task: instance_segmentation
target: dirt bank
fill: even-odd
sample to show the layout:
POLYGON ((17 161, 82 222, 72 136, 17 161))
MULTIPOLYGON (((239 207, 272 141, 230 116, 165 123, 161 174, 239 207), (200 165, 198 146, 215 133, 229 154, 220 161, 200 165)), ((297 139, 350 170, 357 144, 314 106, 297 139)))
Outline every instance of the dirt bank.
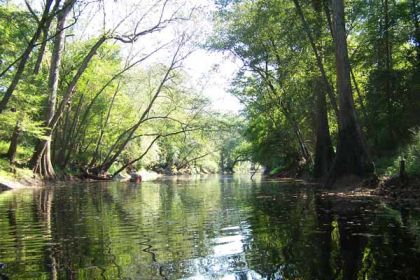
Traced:
POLYGON ((10 177, 0 176, 0 191, 23 188, 40 187, 44 185, 44 182, 40 179, 28 176, 17 178, 10 177))
POLYGON ((420 176, 409 176, 401 178, 399 177, 385 178, 381 181, 376 189, 372 191, 372 194, 377 195, 382 197, 386 200, 393 203, 400 203, 413 205, 417 206, 420 205, 420 176))

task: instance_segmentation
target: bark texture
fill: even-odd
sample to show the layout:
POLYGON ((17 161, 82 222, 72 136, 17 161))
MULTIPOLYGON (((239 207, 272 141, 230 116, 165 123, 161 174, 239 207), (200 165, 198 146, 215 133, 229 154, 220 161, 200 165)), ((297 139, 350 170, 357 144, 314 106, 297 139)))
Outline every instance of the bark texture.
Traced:
POLYGON ((368 154, 366 146, 363 140, 354 105, 350 76, 350 66, 346 38, 344 14, 344 4, 343 0, 332 0, 333 25, 337 76, 337 87, 339 95, 339 128, 337 149, 337 153, 327 180, 326 186, 331 187, 334 183, 336 178, 345 175, 355 175, 363 177, 373 173, 373 164, 368 154))
POLYGON ((316 93, 316 109, 317 107, 316 116, 316 145, 315 149, 314 170, 314 178, 320 178, 325 177, 328 173, 331 167, 334 157, 334 152, 330 135, 329 131, 329 127, 325 94, 321 91, 315 87, 316 93))
MULTIPOLYGON (((59 77, 59 73, 65 41, 65 26, 67 17, 73 6, 75 0, 67 0, 64 4, 62 9, 57 16, 56 36, 54 39, 54 44, 52 53, 50 69, 48 81, 48 91, 49 93, 47 106, 45 114, 45 125, 51 129, 51 124, 56 112, 56 105, 59 77)), ((40 140, 36 148, 35 154, 31 162, 33 167, 33 171, 45 178, 53 178, 55 175, 54 169, 51 160, 51 130, 50 133, 48 140, 40 140)))
POLYGON ((335 97, 334 90, 329 81, 326 73, 321 55, 316 45, 314 37, 309 27, 309 25, 305 17, 302 9, 299 3, 299 0, 293 0, 296 8, 297 13, 301 20, 303 25, 304 30, 307 36, 310 43, 312 49, 316 58, 317 65, 324 83, 325 89, 330 99, 331 105, 337 117, 338 117, 338 108, 335 97))
POLYGON ((9 148, 7 153, 7 157, 10 163, 13 164, 15 161, 19 139, 21 133, 21 129, 20 120, 17 120, 15 127, 13 131, 12 137, 11 139, 9 148))
MULTIPOLYGON (((55 129, 57 124, 61 117, 66 107, 71 101, 74 94, 76 85, 82 75, 88 66, 90 61, 94 56, 102 44, 106 41, 106 37, 101 37, 91 48, 81 64, 78 69, 75 75, 71 81, 64 94, 63 99, 55 111, 48 125, 49 130, 46 137, 51 137, 55 129)), ((37 146, 33 156, 30 163, 33 168, 34 172, 38 173, 42 175, 45 170, 49 170, 47 167, 47 169, 40 167, 40 164, 50 164, 51 160, 47 161, 48 160, 43 160, 44 156, 44 152, 49 154, 50 147, 50 142, 45 140, 40 142, 37 146)), ((46 155, 49 157, 51 155, 46 155)), ((46 174, 48 178, 48 174, 46 174)))

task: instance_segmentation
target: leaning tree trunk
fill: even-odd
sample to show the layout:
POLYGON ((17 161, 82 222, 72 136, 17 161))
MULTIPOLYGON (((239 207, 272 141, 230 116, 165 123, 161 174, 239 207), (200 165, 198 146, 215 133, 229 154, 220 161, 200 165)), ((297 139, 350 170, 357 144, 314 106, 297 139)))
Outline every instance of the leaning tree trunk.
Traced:
MULTIPOLYGON (((74 94, 76 85, 84 72, 88 67, 90 62, 95 55, 97 51, 107 39, 107 37, 103 36, 98 39, 98 40, 91 48, 88 53, 84 58, 76 73, 73 77, 70 83, 66 89, 64 93, 63 97, 60 103, 51 118, 49 122, 47 127, 49 128, 45 136, 50 138, 52 136, 57 124, 61 118, 62 115, 67 105, 71 101, 74 94)), ((37 173, 43 175, 44 170, 48 170, 39 165, 50 164, 47 160, 43 160, 44 156, 44 153, 47 153, 46 157, 50 157, 48 147, 51 141, 44 140, 39 142, 31 159, 30 164, 37 173)))
MULTIPOLYGON (((294 118, 287 107, 284 103, 279 97, 278 93, 275 87, 270 79, 268 74, 261 71, 256 68, 252 69, 261 77, 268 88, 274 101, 278 104, 282 112, 285 117, 291 124, 294 132, 298 141, 302 156, 306 162, 312 163, 312 158, 306 145, 299 126, 298 122, 294 118)), ((280 66, 280 60, 278 57, 277 60, 280 66)))
POLYGON ((331 187, 339 176, 350 175, 366 176, 373 172, 373 164, 368 154, 366 146, 363 140, 354 105, 350 76, 350 66, 347 47, 345 26, 344 13, 344 5, 343 0, 332 0, 333 25, 336 63, 337 81, 337 87, 339 95, 339 126, 337 150, 337 154, 325 185, 331 187))
MULTIPOLYGON (((67 17, 72 7, 73 0, 69 0, 64 3, 64 9, 58 14, 57 19, 56 36, 54 40, 54 45, 52 55, 48 84, 48 88, 49 92, 47 110, 45 116, 45 124, 49 126, 55 114, 59 77, 59 73, 64 45, 65 37, 65 33, 64 29, 67 17)), ((41 140, 37 147, 38 158, 33 162, 33 171, 45 178, 53 178, 55 175, 54 169, 51 160, 51 136, 46 140, 41 140)))
POLYGON ((40 71, 43 59, 47 45, 48 41, 49 31, 51 23, 51 18, 45 25, 45 26, 42 32, 43 33, 42 38, 42 42, 40 47, 38 53, 37 59, 33 71, 34 75, 37 75, 39 72, 40 71))
MULTIPOLYGON (((318 34, 312 34, 311 30, 303 12, 302 8, 299 3, 299 0, 293 0, 297 13, 300 18, 305 32, 307 36, 316 59, 317 66, 319 69, 322 79, 324 83, 325 89, 330 99, 331 105, 338 119, 338 107, 336 103, 336 99, 333 88, 328 79, 320 52, 316 45, 314 35, 320 35, 318 34)), ((315 11, 320 14, 320 11, 315 11)))
MULTIPOLYGON (((107 172, 120 155, 131 140, 134 134, 147 117, 149 113, 152 109, 156 100, 161 93, 168 80, 170 80, 170 75, 175 68, 178 63, 186 57, 184 57, 178 60, 178 55, 183 45, 183 42, 179 44, 177 49, 174 54, 170 65, 166 71, 164 76, 157 88, 153 96, 149 102, 146 108, 141 115, 141 116, 136 124, 121 134, 110 150, 108 154, 100 166, 96 167, 94 171, 96 173, 103 171, 107 172), (122 139, 121 143, 118 142, 122 139), (126 133, 127 137, 124 137, 126 133), (116 148, 114 153, 114 148, 116 148)), ((140 160, 142 158, 138 158, 136 161, 140 160)))

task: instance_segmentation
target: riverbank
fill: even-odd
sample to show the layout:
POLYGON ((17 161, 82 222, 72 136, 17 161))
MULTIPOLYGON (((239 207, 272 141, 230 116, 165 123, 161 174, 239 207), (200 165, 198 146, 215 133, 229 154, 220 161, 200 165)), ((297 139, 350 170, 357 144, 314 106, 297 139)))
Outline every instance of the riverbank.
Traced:
POLYGON ((34 176, 8 176, 0 175, 0 191, 4 191, 14 189, 26 188, 37 187, 41 187, 45 185, 44 181, 34 176))
MULTIPOLYGON (((48 183, 71 182, 77 182, 75 181, 86 182, 99 181, 101 180, 87 179, 82 179, 81 176, 73 175, 65 174, 67 175, 60 175, 54 180, 49 180, 47 181, 43 180, 37 176, 29 169, 17 168, 9 169, 11 168, 8 168, 0 170, 0 192, 3 191, 24 188, 39 187, 43 187, 48 183), (11 170, 8 173, 7 170, 11 170)), ((142 177, 142 181, 152 181, 158 179, 164 175, 151 171, 147 170, 139 170, 138 172, 142 177)), ((120 181, 122 182, 130 180, 130 175, 124 173, 110 180, 120 181)))
POLYGON ((321 185, 320 186, 324 196, 343 198, 352 198, 376 197, 387 204, 396 205, 403 205, 418 208, 420 204, 420 176, 416 176, 408 176, 402 179, 396 176, 394 177, 379 177, 376 181, 368 180, 358 182, 354 181, 352 184, 348 184, 349 180, 346 182, 338 182, 333 189, 323 189, 321 185))
MULTIPOLYGON (((386 202, 394 203, 415 204, 420 202, 420 176, 407 176, 403 179, 396 177, 390 177, 384 176, 377 178, 365 180, 355 177, 349 177, 338 179, 333 189, 323 189, 321 182, 311 179, 308 177, 301 178, 283 177, 274 175, 265 177, 271 179, 276 180, 280 179, 282 181, 287 180, 294 181, 298 180, 304 184, 311 185, 325 191, 325 194, 331 196, 349 197, 360 196, 375 196, 383 198, 386 202)), ((15 189, 46 186, 47 182, 34 175, 31 170, 22 168, 9 169, 0 170, 0 191, 15 189)), ((156 172, 142 169, 138 172, 142 177, 143 181, 154 181, 165 175, 156 172)), ((82 180, 79 176, 73 175, 67 175, 65 176, 59 176, 55 182, 71 182, 78 181, 83 182, 96 181, 91 179, 82 180)), ((130 176, 124 173, 113 179, 119 181, 128 181, 130 176)))
POLYGON ((387 202, 401 204, 408 204, 419 207, 420 203, 420 176, 408 176, 404 178, 394 177, 388 178, 384 178, 379 184, 377 188, 372 191, 372 195, 377 195, 385 199, 387 202))
POLYGON ((372 176, 369 178, 362 178, 355 176, 347 176, 337 179, 333 187, 329 189, 324 188, 322 180, 312 178, 305 173, 293 172, 284 172, 267 175, 267 178, 275 180, 302 180, 305 185, 313 185, 323 191, 324 195, 342 197, 358 197, 375 196, 380 198, 388 203, 399 204, 420 205, 420 176, 416 174, 406 174, 402 177, 397 175, 391 176, 381 175, 383 176, 372 176), (298 175, 293 178, 293 174, 298 175))
POLYGON ((43 185, 42 180, 38 179, 30 169, 18 167, 10 165, 8 161, 0 157, 0 191, 12 189, 24 188, 29 187, 39 187, 43 185))

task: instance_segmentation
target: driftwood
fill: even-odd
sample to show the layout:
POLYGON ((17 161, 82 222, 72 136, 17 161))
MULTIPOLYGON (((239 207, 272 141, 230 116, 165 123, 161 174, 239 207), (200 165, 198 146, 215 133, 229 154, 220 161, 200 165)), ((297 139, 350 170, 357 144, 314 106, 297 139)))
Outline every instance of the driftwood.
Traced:
POLYGON ((82 173, 81 178, 84 179, 88 179, 102 181, 112 181, 113 179, 113 177, 111 175, 107 174, 101 175, 103 174, 95 174, 88 171, 90 170, 84 170, 82 173))
POLYGON ((111 181, 114 179, 111 177, 107 177, 99 176, 91 174, 84 174, 83 177, 83 179, 88 179, 102 181, 111 181))

